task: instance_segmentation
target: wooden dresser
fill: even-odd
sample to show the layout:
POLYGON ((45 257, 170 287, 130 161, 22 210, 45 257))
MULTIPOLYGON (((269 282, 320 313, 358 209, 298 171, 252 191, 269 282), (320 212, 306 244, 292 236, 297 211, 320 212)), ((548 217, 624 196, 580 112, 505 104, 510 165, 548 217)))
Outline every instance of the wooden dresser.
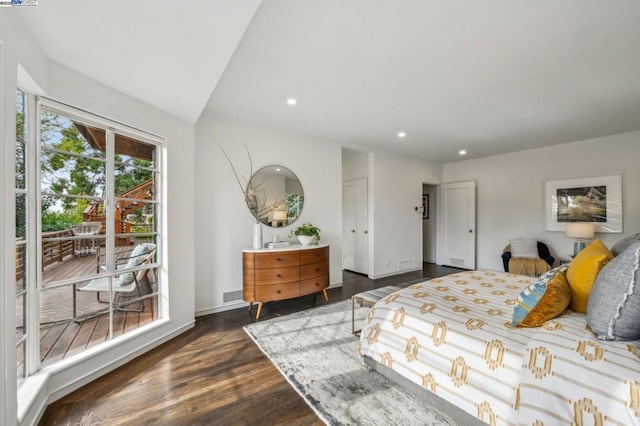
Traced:
POLYGON ((266 302, 293 298, 318 292, 322 292, 327 302, 328 298, 326 289, 329 285, 329 244, 321 244, 309 246, 294 245, 281 249, 251 249, 243 250, 243 298, 249 305, 250 311, 254 302, 258 303, 256 319, 259 319, 263 303, 266 302))

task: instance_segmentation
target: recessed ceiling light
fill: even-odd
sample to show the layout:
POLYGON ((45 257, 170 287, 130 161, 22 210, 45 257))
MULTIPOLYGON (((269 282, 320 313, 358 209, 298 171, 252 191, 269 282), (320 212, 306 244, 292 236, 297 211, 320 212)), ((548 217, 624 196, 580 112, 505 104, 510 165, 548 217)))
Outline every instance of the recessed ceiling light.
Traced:
POLYGON ((462 155, 466 155, 467 151, 465 150, 461 150, 457 153, 462 156, 462 155))
POLYGON ((290 105, 295 105, 297 104, 297 100, 294 98, 288 98, 287 100, 287 104, 290 105))
POLYGON ((398 132, 397 135, 399 138, 404 138, 406 137, 406 133, 402 131, 400 132, 398 132))

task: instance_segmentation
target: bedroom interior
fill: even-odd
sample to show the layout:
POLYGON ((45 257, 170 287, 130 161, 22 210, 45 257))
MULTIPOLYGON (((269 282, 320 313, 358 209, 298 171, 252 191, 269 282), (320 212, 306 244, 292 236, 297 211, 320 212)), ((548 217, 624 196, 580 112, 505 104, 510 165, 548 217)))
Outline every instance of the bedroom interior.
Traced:
MULTIPOLYGON (((250 408, 252 400, 270 414, 269 420, 294 419, 321 422, 242 329, 256 320, 243 297, 243 250, 251 249, 255 223, 220 147, 233 159, 242 178, 265 166, 283 165, 299 178, 305 200, 296 222, 285 226, 280 210, 263 219, 262 242, 289 241, 289 231, 305 222, 320 226, 327 249, 326 272, 308 295, 263 304, 259 324, 290 313, 342 302, 365 290, 461 272, 443 260, 455 248, 445 236, 441 185, 474 182, 473 258, 477 271, 502 271, 505 244, 520 239, 540 241, 549 249, 550 271, 535 270, 552 283, 537 286, 566 296, 577 273, 570 267, 581 255, 604 271, 601 280, 614 281, 629 272, 630 252, 612 253, 617 242, 640 231, 640 199, 633 185, 640 180, 637 162, 640 152, 640 60, 635 53, 640 41, 637 3, 621 0, 615 8, 592 1, 536 5, 493 1, 481 7, 464 2, 408 2, 402 7, 389 3, 291 2, 287 0, 199 3, 177 6, 161 1, 152 8, 119 0, 106 5, 66 0, 29 7, 0 7, 0 96, 3 139, 0 208, 3 282, 14 283, 18 275, 15 197, 24 192, 37 207, 36 197, 16 184, 16 88, 25 91, 32 112, 39 101, 59 103, 60 111, 78 110, 86 124, 102 127, 107 119, 157 147, 155 254, 151 320, 97 344, 50 365, 38 357, 40 346, 38 307, 34 304, 24 332, 25 363, 16 355, 17 313, 23 305, 12 284, 0 295, 3 316, 0 330, 3 396, 0 400, 1 424, 44 424, 67 411, 91 422, 92 404, 105 403, 118 390, 129 392, 121 373, 150 379, 161 371, 147 366, 185 362, 198 340, 208 341, 216 361, 206 358, 206 349, 196 349, 201 374, 215 373, 211 380, 187 376, 169 378, 174 389, 157 416, 181 415, 180 387, 192 382, 211 394, 184 398, 211 411, 200 419, 224 417, 250 422, 238 412, 250 408), (620 175, 619 209, 608 209, 610 223, 620 214, 615 233, 596 226, 593 237, 549 227, 549 190, 600 187, 590 182, 620 175), (364 275, 345 271, 343 255, 352 248, 344 233, 344 182, 366 183, 365 243, 358 254, 364 275), (270 383, 224 405, 224 397, 251 386, 252 361, 270 383), (574 254, 575 238, 585 238, 585 249, 574 254), (245 160, 244 144, 252 151, 253 170, 245 160), (100 383, 115 391, 100 398, 100 383), (420 210, 428 193, 429 218, 420 210), (563 188, 564 181, 588 182, 563 188), (111 31, 99 23, 111 22, 111 31)), ((568 328, 581 328, 577 320, 605 322, 605 318, 589 318, 590 290, 599 295, 599 311, 610 312, 615 298, 602 297, 602 286, 573 291, 569 306, 568 328)), ((466 410, 490 423, 494 414, 500 423, 515 410, 490 402, 466 410)), ((535 418, 542 397, 525 384, 519 391, 521 414, 535 418)), ((541 326, 517 333, 533 345, 546 340, 541 326)), ((603 412, 596 397, 580 396, 588 416, 603 412)), ((593 335, 580 341, 585 352, 610 346, 593 335)), ((32 222, 29 265, 38 263, 36 222, 32 222)), ((27 287, 36 299, 39 272, 34 265, 27 287)), ((510 289, 501 304, 514 303, 522 290, 510 289)), ((397 296, 409 300, 424 290, 408 288, 397 296)), ((25 133, 34 140, 38 125, 34 118, 25 133)), ((35 179, 36 157, 31 155, 29 177, 35 179)), ((78 261, 95 259, 91 253, 69 257, 78 261)), ((593 324, 600 337, 611 338, 606 329, 593 324)), ((527 276, 519 285, 527 287, 537 279, 527 276)), ((512 346, 516 354, 538 349, 512 346)), ((556 356, 567 360, 576 354, 561 353, 556 356)), ((548 324, 563 324, 563 315, 548 324)), ((566 310, 553 303, 550 311, 566 310)), ((59 281, 65 289, 76 283, 59 281)), ((607 201, 615 199, 610 186, 607 201)))

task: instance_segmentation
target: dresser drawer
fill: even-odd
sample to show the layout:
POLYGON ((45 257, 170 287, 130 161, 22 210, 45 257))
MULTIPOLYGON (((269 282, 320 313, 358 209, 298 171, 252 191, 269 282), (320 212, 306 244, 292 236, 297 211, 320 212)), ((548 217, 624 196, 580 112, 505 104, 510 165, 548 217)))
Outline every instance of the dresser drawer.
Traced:
POLYGON ((256 286, 256 300, 263 302, 293 298, 301 295, 299 281, 294 283, 289 283, 258 286, 256 286))
POLYGON ((269 268, 293 266, 299 265, 300 261, 300 255, 298 251, 292 251, 290 252, 260 253, 255 253, 255 264, 256 268, 269 268))
POLYGON ((255 280, 256 286, 266 285, 299 281, 300 277, 300 269, 297 265, 292 267, 285 267, 265 269, 255 269, 255 280))
POLYGON ((319 276, 328 273, 328 261, 324 261, 322 262, 305 265, 300 266, 300 275, 301 279, 305 279, 319 276))
POLYGON ((311 294, 322 290, 328 287, 329 280, 328 279, 328 275, 325 274, 314 278, 301 281, 300 286, 300 291, 301 295, 311 294))
POLYGON ((324 247, 322 248, 301 250, 300 255, 300 264, 305 265, 305 264, 314 263, 326 260, 328 260, 328 247, 324 247))

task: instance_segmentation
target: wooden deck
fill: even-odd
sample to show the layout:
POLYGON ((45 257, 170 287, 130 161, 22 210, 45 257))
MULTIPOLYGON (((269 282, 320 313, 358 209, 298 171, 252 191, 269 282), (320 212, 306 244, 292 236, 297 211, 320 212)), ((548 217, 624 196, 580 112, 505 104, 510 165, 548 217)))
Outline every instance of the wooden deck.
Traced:
MULTIPOLYGON (((96 274, 97 255, 69 256, 62 262, 46 267, 43 273, 43 289, 40 293, 40 360, 44 366, 78 353, 109 339, 109 322, 108 305, 97 301, 96 293, 75 291, 72 285, 58 288, 46 289, 53 283, 77 277, 85 277, 89 279, 96 274), (76 296, 75 317, 73 302, 74 291, 76 296), (82 318, 93 317, 83 322, 82 318)), ((157 319, 157 297, 145 299, 143 312, 131 312, 115 311, 113 318, 113 337, 117 336, 151 322, 157 319)), ((124 251, 131 250, 131 247, 116 247, 116 257, 124 255, 124 251)), ((22 324, 22 306, 17 306, 17 324, 22 324)), ((133 298, 117 295, 115 302, 122 303, 133 298)), ((155 284, 145 282, 142 289, 150 287, 155 291, 155 284)), ((136 309, 140 307, 140 302, 134 302, 128 307, 136 309)), ((18 368, 23 355, 18 350, 18 368)), ((108 299, 108 295, 102 294, 102 300, 108 299)), ((22 330, 18 329, 18 335, 22 330)))

